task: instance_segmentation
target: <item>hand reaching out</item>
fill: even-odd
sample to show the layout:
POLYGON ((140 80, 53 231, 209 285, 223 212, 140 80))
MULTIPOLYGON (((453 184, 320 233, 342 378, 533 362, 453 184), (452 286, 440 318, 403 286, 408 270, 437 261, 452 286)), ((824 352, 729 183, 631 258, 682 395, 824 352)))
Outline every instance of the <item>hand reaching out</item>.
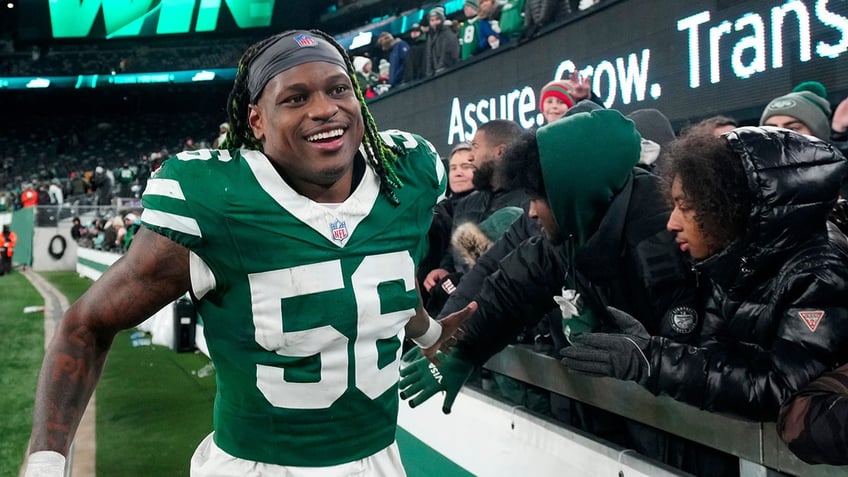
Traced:
POLYGON ((426 276, 422 284, 425 290, 429 292, 432 287, 441 280, 451 273, 446 270, 441 268, 437 268, 429 272, 426 276))
POLYGON ((441 351, 445 354, 450 354, 450 349, 461 337, 463 332, 461 328, 462 324, 476 312, 477 308, 477 303, 473 301, 464 308, 456 312, 451 314, 439 321, 442 326, 442 332, 438 340, 433 346, 421 350, 422 354, 431 362, 436 365, 441 365, 436 352, 441 351))
POLYGON ((641 323, 629 314, 612 307, 607 307, 611 317, 620 329, 621 333, 603 333, 599 332, 582 334, 572 339, 573 345, 562 350, 564 364, 575 371, 595 376, 605 376, 634 381, 646 386, 651 378, 652 368, 649 356, 652 338, 641 323))
POLYGON ((568 79, 574 86, 575 100, 578 101, 585 99, 590 99, 592 94, 590 76, 582 77, 577 70, 571 73, 568 79))
POLYGON ((452 406, 462 387, 474 370, 474 364, 455 355, 446 355, 439 353, 442 363, 439 367, 423 358, 414 359, 410 354, 419 350, 415 348, 404 356, 404 361, 410 363, 400 370, 401 378, 399 382, 400 398, 408 401, 411 407, 415 407, 421 404, 440 391, 445 393, 442 409, 443 413, 447 414, 451 412, 452 406))

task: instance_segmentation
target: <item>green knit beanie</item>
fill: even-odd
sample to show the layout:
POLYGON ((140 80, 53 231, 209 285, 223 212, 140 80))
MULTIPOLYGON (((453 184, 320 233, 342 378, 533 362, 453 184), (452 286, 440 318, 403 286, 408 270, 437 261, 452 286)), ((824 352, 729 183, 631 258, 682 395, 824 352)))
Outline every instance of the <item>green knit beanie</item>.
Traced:
POLYGON ((479 225, 480 229, 492 242, 496 242, 506 231, 524 212, 523 208, 512 206, 508 206, 497 210, 493 213, 479 225))
POLYGON ((831 133, 830 120, 831 110, 825 87, 819 82, 809 81, 800 84, 794 88, 792 92, 774 99, 766 107, 760 119, 760 126, 764 125, 769 117, 779 115, 789 116, 797 119, 809 128, 814 136, 823 140, 829 140, 831 133))

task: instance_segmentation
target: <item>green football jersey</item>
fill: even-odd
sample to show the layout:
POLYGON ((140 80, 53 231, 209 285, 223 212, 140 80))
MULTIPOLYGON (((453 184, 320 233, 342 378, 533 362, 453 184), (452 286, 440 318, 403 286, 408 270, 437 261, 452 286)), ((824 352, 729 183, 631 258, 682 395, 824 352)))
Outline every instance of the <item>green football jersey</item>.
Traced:
POLYGON ((512 39, 520 37, 524 31, 524 0, 507 0, 502 6, 499 24, 501 29, 501 33, 504 37, 512 39))
POLYGON ((474 17, 464 22, 460 28, 459 34, 459 38, 461 57, 462 60, 466 60, 475 54, 479 48, 478 43, 479 43, 478 22, 478 18, 474 17))
POLYGON ((184 152, 165 162, 150 180, 143 196, 143 224, 192 250, 192 285, 204 323, 204 332, 216 370, 217 388, 214 417, 215 443, 226 452, 243 459, 290 466, 328 466, 364 458, 390 445, 395 438, 398 403, 398 370, 404 327, 418 306, 414 272, 425 253, 433 206, 445 191, 446 173, 433 146, 423 138, 399 131, 381 133, 384 139, 408 152, 394 165, 404 186, 396 191, 401 205, 394 206, 379 192, 380 180, 369 166, 353 194, 342 204, 318 204, 296 193, 280 176, 262 152, 242 150, 205 150, 184 152), (210 284, 198 291, 199 282, 210 284))

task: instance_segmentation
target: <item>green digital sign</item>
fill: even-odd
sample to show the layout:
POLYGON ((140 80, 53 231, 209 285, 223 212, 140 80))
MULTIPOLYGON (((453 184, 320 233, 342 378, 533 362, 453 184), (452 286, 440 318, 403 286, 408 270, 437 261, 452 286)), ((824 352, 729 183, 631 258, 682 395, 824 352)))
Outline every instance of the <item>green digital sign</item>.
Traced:
POLYGON ((224 7, 238 29, 269 27, 272 23, 275 0, 49 0, 49 12, 52 37, 58 39, 96 37, 100 35, 94 31, 101 14, 105 39, 169 34, 181 34, 217 31, 224 7))

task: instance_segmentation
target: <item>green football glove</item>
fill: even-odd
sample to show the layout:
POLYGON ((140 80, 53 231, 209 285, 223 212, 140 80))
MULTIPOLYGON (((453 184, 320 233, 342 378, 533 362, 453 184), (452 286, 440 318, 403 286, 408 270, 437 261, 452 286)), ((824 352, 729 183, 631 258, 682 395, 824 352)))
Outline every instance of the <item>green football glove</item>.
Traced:
POLYGON ((409 399, 409 407, 416 407, 440 391, 445 391, 445 397, 442 409, 443 413, 449 414, 453 404, 460 390, 474 370, 474 365, 470 362, 458 357, 456 350, 449 355, 438 351, 437 356, 441 363, 438 367, 432 363, 416 349, 411 350, 402 357, 404 362, 410 362, 416 352, 421 356, 400 370, 401 379, 399 385, 401 390, 400 395, 401 399, 409 399))
POLYGON ((401 368, 405 367, 418 360, 425 357, 424 356, 419 346, 414 346, 401 356, 401 368))

